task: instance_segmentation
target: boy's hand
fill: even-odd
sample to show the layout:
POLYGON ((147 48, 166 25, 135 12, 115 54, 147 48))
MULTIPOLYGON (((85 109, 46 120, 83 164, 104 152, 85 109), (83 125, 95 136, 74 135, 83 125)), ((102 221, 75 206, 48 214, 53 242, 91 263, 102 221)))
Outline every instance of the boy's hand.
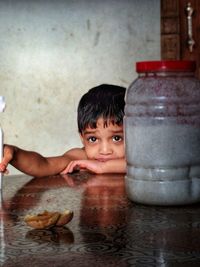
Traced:
POLYGON ((9 145, 4 145, 3 155, 4 155, 1 163, 0 164, 0 172, 4 172, 2 173, 8 174, 9 172, 7 168, 7 167, 9 163, 13 158, 14 152, 14 147, 9 145))
POLYGON ((0 164, 0 172, 3 172, 4 174, 8 174, 9 172, 5 164, 1 163, 0 164))
POLYGON ((61 173, 62 174, 72 173, 72 172, 76 170, 80 170, 82 169, 90 171, 94 173, 99 174, 103 173, 103 162, 102 162, 95 160, 74 160, 76 161, 71 161, 68 165, 61 173))
POLYGON ((121 158, 117 159, 114 159, 105 161, 91 160, 77 160, 71 161, 68 165, 61 173, 62 174, 72 173, 73 171, 78 170, 84 169, 97 174, 110 173, 126 173, 126 162, 125 158, 121 158))

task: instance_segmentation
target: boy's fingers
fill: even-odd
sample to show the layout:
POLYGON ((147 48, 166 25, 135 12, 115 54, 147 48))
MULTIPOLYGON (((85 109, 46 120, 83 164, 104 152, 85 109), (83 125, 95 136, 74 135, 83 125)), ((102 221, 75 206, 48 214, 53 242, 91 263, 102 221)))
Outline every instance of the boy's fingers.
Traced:
POLYGON ((7 165, 6 165, 2 163, 0 163, 0 172, 3 172, 4 174, 8 174, 9 172, 7 168, 7 165))
POLYGON ((74 167, 74 163, 76 162, 73 161, 69 163, 67 167, 63 170, 61 174, 65 174, 73 172, 74 167))
POLYGON ((79 168, 84 168, 86 167, 83 161, 73 161, 69 163, 68 166, 60 173, 63 174, 72 173, 74 171, 78 171, 81 169, 79 168))
POLYGON ((68 166, 60 173, 61 174, 67 174, 68 172, 68 166))
POLYGON ((0 171, 2 172, 6 170, 7 165, 3 163, 0 163, 0 171))

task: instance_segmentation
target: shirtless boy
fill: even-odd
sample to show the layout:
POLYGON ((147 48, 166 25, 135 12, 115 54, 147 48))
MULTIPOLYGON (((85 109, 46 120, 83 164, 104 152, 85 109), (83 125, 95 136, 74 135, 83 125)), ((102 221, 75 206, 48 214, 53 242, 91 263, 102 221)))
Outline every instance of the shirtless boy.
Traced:
POLYGON ((125 88, 114 85, 103 84, 89 90, 80 100, 78 107, 78 117, 77 115, 78 129, 83 146, 82 148, 74 148, 69 150, 62 155, 50 157, 45 157, 38 153, 33 151, 28 151, 12 145, 4 144, 4 156, 0 165, 0 171, 6 173, 7 171, 8 164, 10 164, 22 172, 32 176, 39 177, 60 174, 72 173, 75 170, 86 170, 97 174, 110 173, 126 173, 126 167, 124 143, 123 125, 125 88))

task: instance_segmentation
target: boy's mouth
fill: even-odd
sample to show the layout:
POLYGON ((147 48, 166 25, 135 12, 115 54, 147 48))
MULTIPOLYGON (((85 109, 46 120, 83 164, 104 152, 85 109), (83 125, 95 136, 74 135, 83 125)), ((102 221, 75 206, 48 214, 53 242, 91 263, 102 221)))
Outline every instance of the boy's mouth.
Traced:
POLYGON ((97 158, 96 160, 101 162, 105 162, 109 160, 112 160, 114 158, 97 158))

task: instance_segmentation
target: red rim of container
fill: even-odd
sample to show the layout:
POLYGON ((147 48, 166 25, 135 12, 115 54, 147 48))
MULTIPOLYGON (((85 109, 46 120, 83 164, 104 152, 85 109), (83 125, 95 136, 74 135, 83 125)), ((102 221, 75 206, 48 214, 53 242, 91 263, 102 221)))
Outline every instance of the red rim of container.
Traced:
POLYGON ((170 61, 150 61, 136 62, 136 70, 139 74, 141 72, 160 71, 177 71, 190 72, 194 72, 196 68, 196 62, 194 61, 188 61, 176 60, 170 61))

